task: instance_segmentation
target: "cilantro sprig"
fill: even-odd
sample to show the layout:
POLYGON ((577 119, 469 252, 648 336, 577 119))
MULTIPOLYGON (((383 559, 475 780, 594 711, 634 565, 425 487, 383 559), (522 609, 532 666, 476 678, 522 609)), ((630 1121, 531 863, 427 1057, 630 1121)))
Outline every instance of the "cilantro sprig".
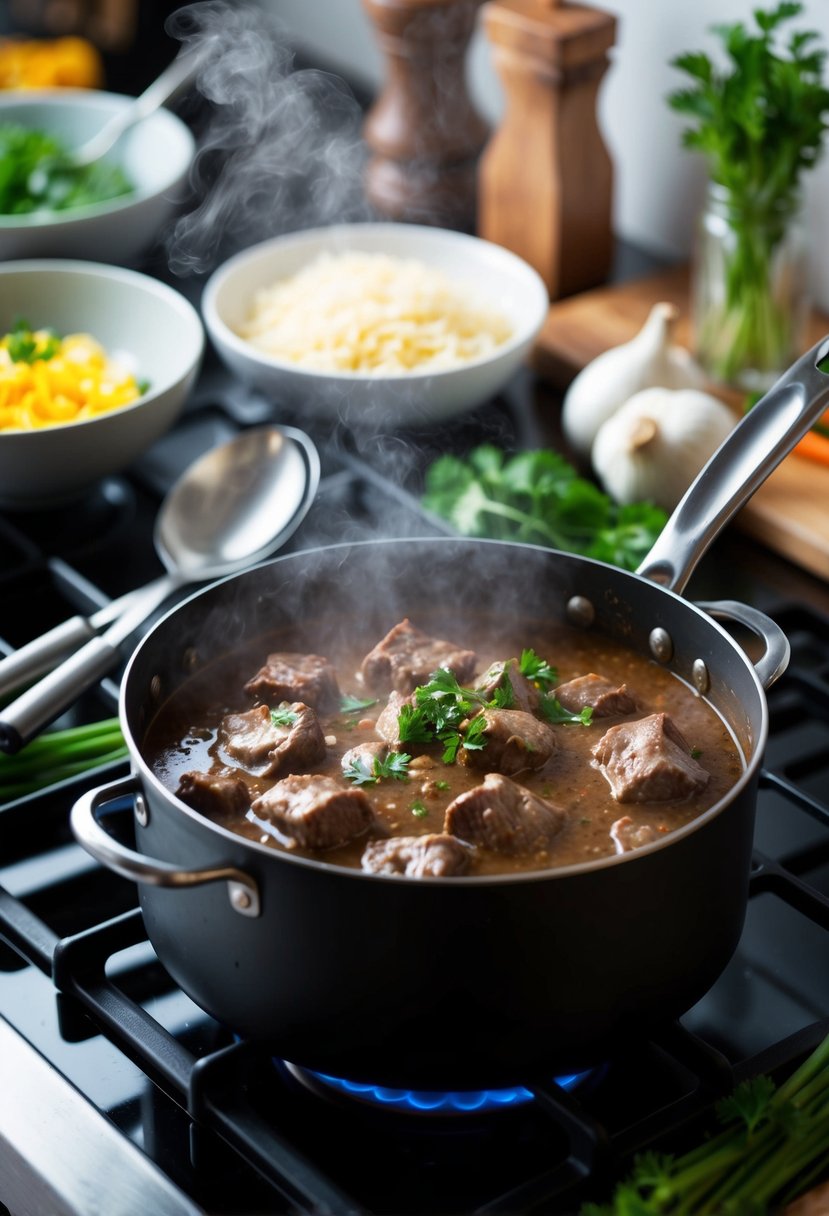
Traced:
POLYGON ((426 471, 423 506, 448 521, 463 535, 532 543, 596 558, 634 571, 653 546, 668 517, 662 509, 644 502, 618 506, 592 482, 580 476, 562 455, 547 448, 509 455, 494 445, 482 445, 472 450, 465 460, 447 454, 434 461, 426 471))
POLYGON ((580 1216, 666 1216, 677 1213, 732 1213, 737 1216, 781 1210, 824 1173, 829 1155, 829 1035, 785 1083, 778 1086, 765 1074, 739 1084, 732 1094, 719 1102, 715 1111, 723 1129, 680 1157, 648 1152, 635 1158, 630 1175, 617 1186, 608 1204, 585 1204, 580 1216))

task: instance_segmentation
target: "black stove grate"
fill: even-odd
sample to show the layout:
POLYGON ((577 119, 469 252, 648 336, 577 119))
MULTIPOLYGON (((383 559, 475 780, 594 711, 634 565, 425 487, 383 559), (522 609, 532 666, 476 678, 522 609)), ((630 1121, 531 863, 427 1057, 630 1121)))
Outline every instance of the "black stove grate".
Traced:
MULTIPOLYGON (((320 1097, 249 1043, 235 1041, 167 977, 146 938, 133 884, 102 870, 70 837, 67 812, 80 791, 127 773, 123 762, 0 808, 0 1016, 190 1199, 193 1212, 229 1213, 314 1212, 575 1212, 583 1198, 598 1198, 644 1147, 678 1147, 711 1126, 714 1103, 740 1080, 764 1072, 784 1076, 829 1032, 829 975, 825 966, 829 929, 829 621, 803 607, 781 604, 772 613, 793 642, 792 667, 770 692, 771 735, 759 792, 756 846, 746 927, 735 958, 705 998, 688 1015, 610 1061, 582 1088, 568 1094, 551 1079, 519 1078, 535 1096, 527 1105, 481 1116, 420 1118, 320 1097)), ((90 610, 160 571, 151 544, 151 521, 165 487, 194 456, 239 426, 261 420, 249 404, 242 423, 222 407, 195 410, 130 476, 107 483, 83 506, 82 529, 45 514, 0 520, 0 582, 6 650, 75 611, 90 610), (77 540, 93 524, 97 544, 77 540)), ((375 534, 422 535, 442 529, 417 506, 415 468, 389 480, 387 449, 373 459, 335 434, 322 442, 323 478, 319 500, 290 546, 299 547, 375 534)), ((111 714, 117 705, 116 681, 105 681, 72 710, 72 721, 111 714)), ((130 835, 131 805, 111 812, 116 831, 130 835)))

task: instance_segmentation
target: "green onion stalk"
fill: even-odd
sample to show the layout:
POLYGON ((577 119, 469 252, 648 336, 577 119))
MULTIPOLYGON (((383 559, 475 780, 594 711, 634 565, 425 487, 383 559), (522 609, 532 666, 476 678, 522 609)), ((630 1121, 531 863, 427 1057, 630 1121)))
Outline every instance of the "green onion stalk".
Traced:
POLYGON ((609 1205, 586 1204, 580 1216, 763 1216, 778 1211, 829 1173, 829 1036, 779 1088, 768 1076, 759 1076, 738 1086, 716 1109, 724 1130, 703 1141, 699 1146, 678 1157, 647 1153, 636 1158, 630 1176, 618 1185, 609 1205))
POLYGON ((117 719, 113 718, 81 726, 47 732, 34 739, 16 755, 0 755, 0 805, 25 796, 92 769, 123 759, 127 754, 127 748, 117 719))

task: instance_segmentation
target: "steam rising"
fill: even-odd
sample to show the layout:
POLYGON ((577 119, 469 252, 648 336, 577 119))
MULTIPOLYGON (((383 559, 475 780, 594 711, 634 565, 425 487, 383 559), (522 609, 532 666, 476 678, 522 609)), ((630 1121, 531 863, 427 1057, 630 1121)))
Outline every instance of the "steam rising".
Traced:
POLYGON ((316 69, 295 70, 293 52, 278 21, 260 9, 209 0, 178 9, 167 22, 168 32, 182 42, 182 50, 198 55, 197 87, 204 99, 204 128, 198 132, 199 149, 191 171, 192 209, 178 219, 165 243, 170 271, 179 275, 207 273, 235 250, 292 230, 370 218, 363 191, 364 147, 361 134, 363 115, 358 103, 342 79, 316 69))

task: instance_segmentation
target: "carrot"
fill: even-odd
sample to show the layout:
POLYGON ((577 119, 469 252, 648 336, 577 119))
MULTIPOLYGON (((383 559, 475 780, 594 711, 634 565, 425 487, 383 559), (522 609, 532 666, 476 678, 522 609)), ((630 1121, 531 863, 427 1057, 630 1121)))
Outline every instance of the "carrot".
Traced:
POLYGON ((793 450, 798 456, 829 466, 829 437, 812 429, 797 443, 793 450))

